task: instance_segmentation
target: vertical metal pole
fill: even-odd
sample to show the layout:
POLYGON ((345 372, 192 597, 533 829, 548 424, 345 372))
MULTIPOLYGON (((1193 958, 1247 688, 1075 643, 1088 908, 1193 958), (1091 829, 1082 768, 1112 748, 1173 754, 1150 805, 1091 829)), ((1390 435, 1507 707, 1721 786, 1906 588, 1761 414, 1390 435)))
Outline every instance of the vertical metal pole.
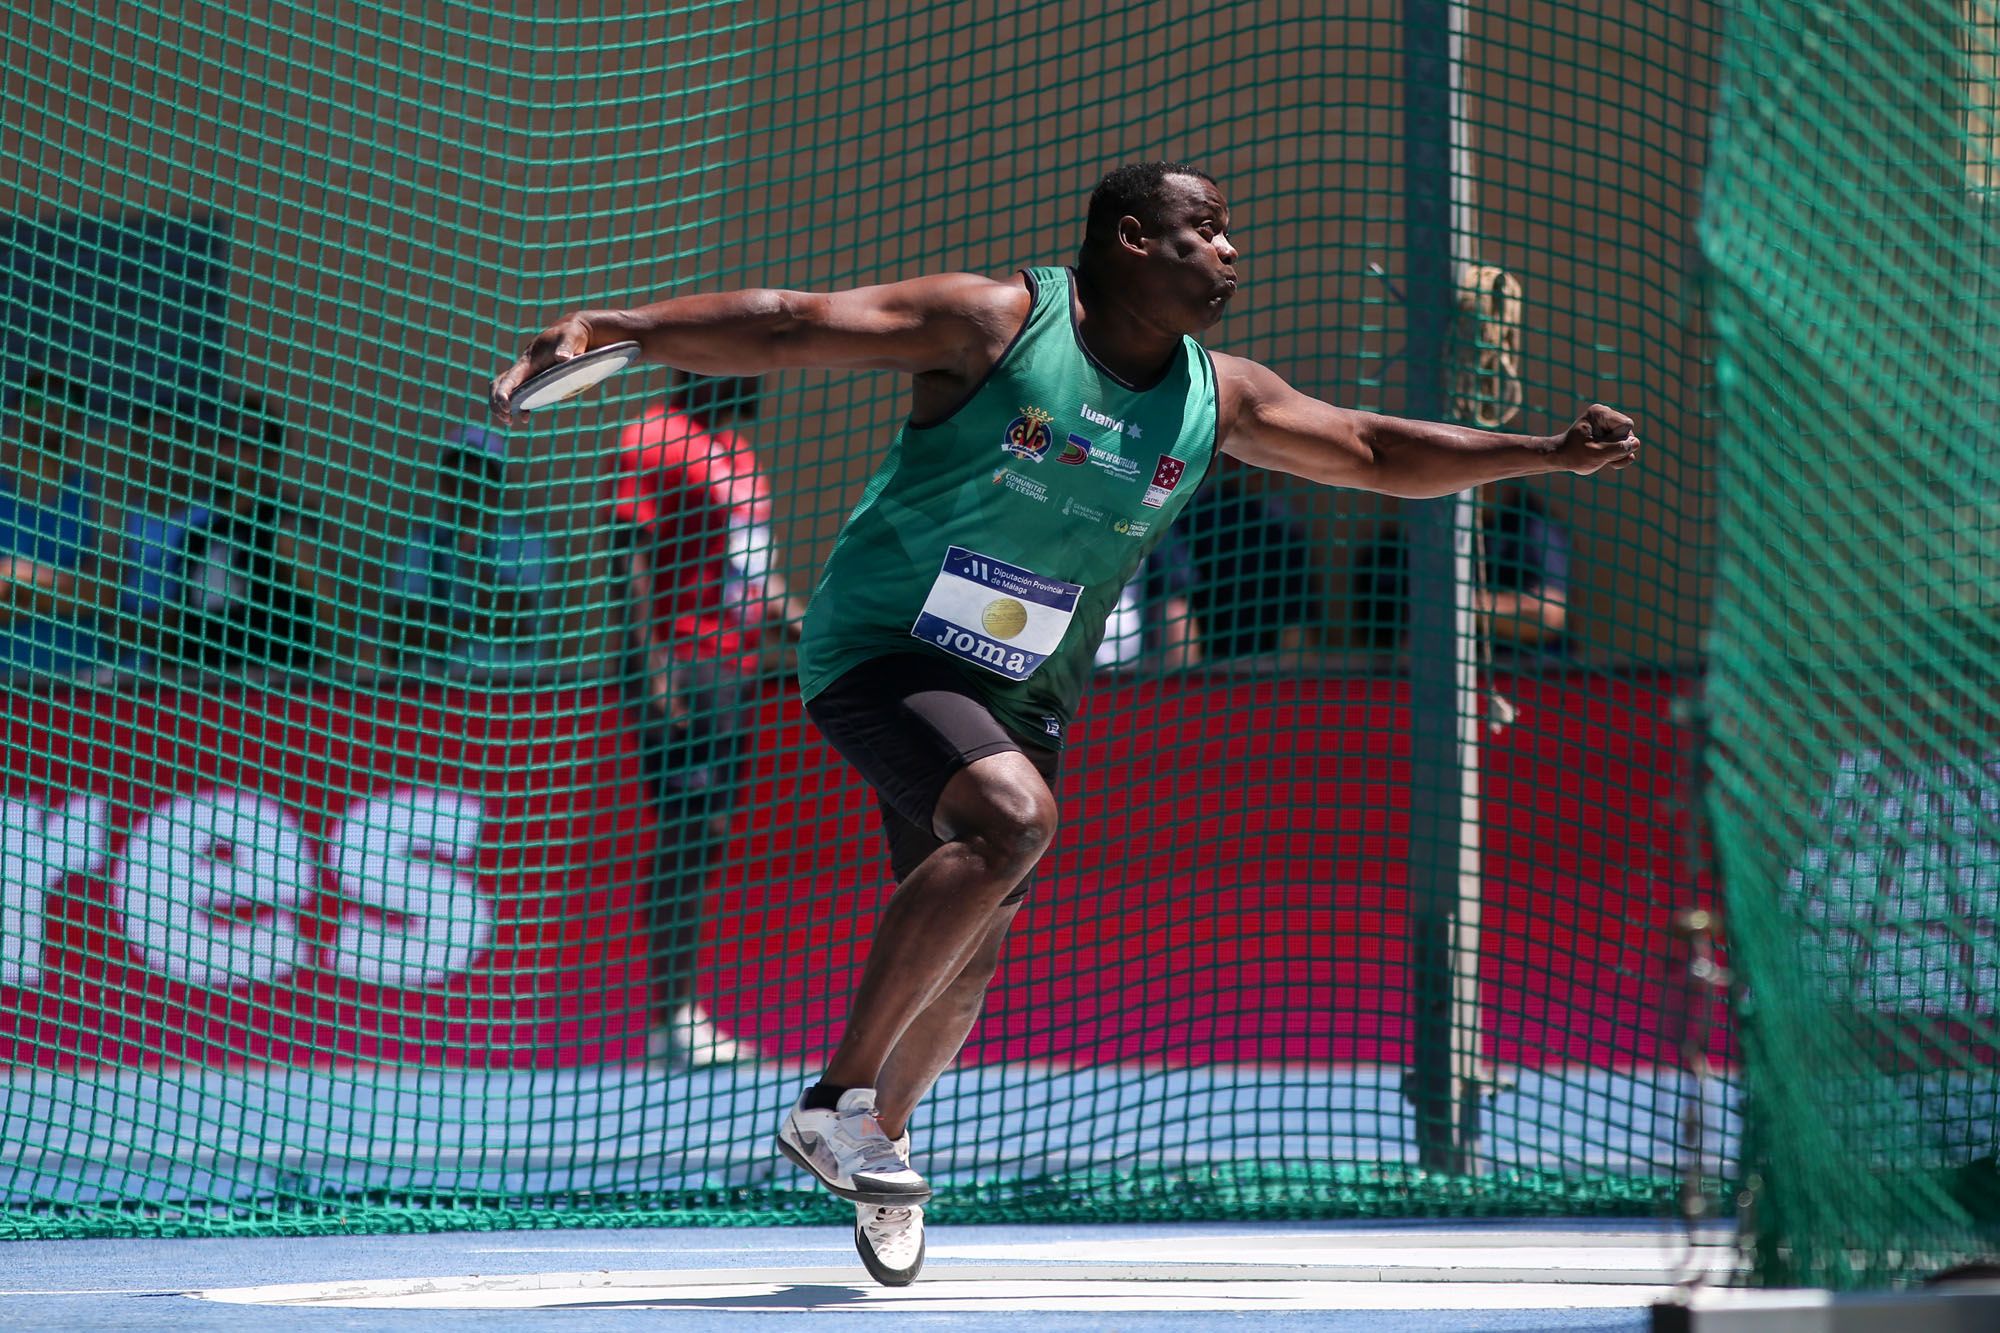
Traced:
MULTIPOLYGON (((1413 994, 1413 1059, 1405 1090, 1413 1105, 1419 1165, 1458 1174, 1471 1169, 1479 1106, 1478 919, 1479 902, 1477 661, 1471 566, 1472 497, 1466 494, 1407 505, 1404 512, 1410 562, 1409 613, 1412 772, 1409 882, 1411 909, 1409 962, 1413 994)), ((1457 266, 1471 258, 1471 180, 1460 69, 1465 14, 1454 0, 1405 0, 1404 64, 1408 415, 1443 419, 1445 360, 1457 289, 1457 266)))

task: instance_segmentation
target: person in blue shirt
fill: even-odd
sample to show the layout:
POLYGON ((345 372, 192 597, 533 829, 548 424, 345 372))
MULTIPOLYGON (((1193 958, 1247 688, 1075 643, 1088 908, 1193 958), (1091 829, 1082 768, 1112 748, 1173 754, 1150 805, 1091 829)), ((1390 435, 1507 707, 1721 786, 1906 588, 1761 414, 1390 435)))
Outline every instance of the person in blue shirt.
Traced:
POLYGON ((1278 495, 1249 483, 1248 468, 1222 455, 1183 511, 1174 530, 1155 554, 1155 566, 1181 587, 1200 642, 1203 662, 1294 655, 1307 649, 1323 609, 1311 536, 1278 495))
POLYGON ((438 455, 429 512, 413 521, 406 542, 390 562, 392 584, 385 618, 401 670, 456 678, 478 673, 524 669, 543 656, 542 612, 552 580, 548 543, 519 517, 504 513, 508 464, 505 437, 473 424, 452 430, 438 455))
POLYGON ((1170 542, 1148 556, 1136 575, 1124 586, 1109 619, 1093 664, 1102 672, 1137 673, 1149 666, 1160 672, 1177 672, 1197 666, 1203 661, 1200 632, 1189 602, 1193 572, 1181 549, 1170 542))
POLYGON ((96 613, 102 569, 98 486, 81 459, 86 429, 85 386, 50 372, 32 377, 10 406, 0 436, 0 667, 14 685, 72 677, 98 664, 96 613))
POLYGON ((1520 486, 1503 488, 1495 502, 1485 510, 1483 527, 1485 584, 1479 604, 1484 623, 1496 644, 1517 653, 1568 656, 1573 645, 1568 630, 1568 604, 1572 551, 1570 537, 1534 493, 1520 486))
MULTIPOLYGON (((1523 486, 1504 486, 1480 511, 1483 581, 1474 602, 1497 657, 1524 660, 1567 657, 1571 651, 1568 604, 1572 544, 1568 535, 1538 496, 1523 486)), ((1399 647, 1408 619, 1408 551, 1402 527, 1392 523, 1357 558, 1352 588, 1358 634, 1364 646, 1391 652, 1399 647)))
POLYGON ((247 669, 300 670, 310 664, 316 648, 316 605, 297 548, 304 523, 271 471, 284 449, 285 421, 254 394, 241 394, 197 436, 196 453, 217 470, 200 500, 159 513, 140 507, 129 515, 125 535, 127 571, 119 605, 125 627, 118 659, 126 669, 234 673, 247 669))

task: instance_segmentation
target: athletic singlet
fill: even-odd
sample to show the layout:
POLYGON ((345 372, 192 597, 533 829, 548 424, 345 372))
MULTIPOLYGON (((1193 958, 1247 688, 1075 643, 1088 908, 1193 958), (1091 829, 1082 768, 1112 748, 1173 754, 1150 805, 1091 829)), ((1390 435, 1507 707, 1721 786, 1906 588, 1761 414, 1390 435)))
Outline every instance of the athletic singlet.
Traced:
POLYGON ((1027 322, 979 386, 943 422, 904 425, 836 541, 805 617, 800 652, 801 685, 808 700, 855 665, 886 654, 925 650, 956 660, 1004 725, 1058 747, 1092 670, 1094 655, 1120 592, 1205 475, 1216 444, 1217 400, 1213 366, 1200 344, 1188 337, 1157 383, 1143 390, 1126 384, 1091 358, 1074 325, 1071 272, 1049 267, 1026 270, 1034 298, 1027 322))

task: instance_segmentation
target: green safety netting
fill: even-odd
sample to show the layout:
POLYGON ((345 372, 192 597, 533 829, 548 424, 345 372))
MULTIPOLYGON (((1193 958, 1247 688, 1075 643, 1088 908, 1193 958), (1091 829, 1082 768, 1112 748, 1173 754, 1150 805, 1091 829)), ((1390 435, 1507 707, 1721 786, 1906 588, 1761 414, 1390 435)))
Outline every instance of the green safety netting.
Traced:
MULTIPOLYGON (((780 633, 738 634, 803 595, 907 405, 895 377, 812 372, 696 387, 652 367, 507 430, 484 415, 484 383, 559 311, 744 284, 826 289, 954 268, 998 274, 1073 256, 1090 185, 1121 160, 1187 158, 1223 183, 1250 285, 1212 340, 1339 404, 1547 434, 1599 399, 1640 419, 1644 466, 1412 507, 1250 472, 1215 478, 1121 606, 1059 784, 1066 820, 977 1032, 916 1123, 938 1219, 1642 1214, 1716 1198, 1738 1155, 1733 1046, 1713 988, 1687 977, 1711 891, 1688 810, 1718 519, 1711 337, 1696 232, 1724 12, 1717 6, 1409 4, 1179 6, 682 4, 647 13, 530 15, 473 5, 5 5, 1 535, 12 540, 0 963, 0 1180, 14 1237, 836 1219, 770 1147, 777 1116, 824 1060, 888 881, 869 795, 800 713, 780 633), (662 411, 678 388, 729 419, 730 447, 695 451, 662 411)), ((1832 394, 1858 486, 1862 371, 1914 384, 1978 298, 1945 282, 1947 239, 1929 233, 1898 271, 1939 302, 1905 302, 1821 268, 1814 329, 1895 309, 1905 363, 1828 333, 1854 391, 1832 394)), ((1739 413, 1740 515, 1820 477, 1739 413)), ((1853 536, 1884 552, 1933 528, 1905 471, 1863 524, 1812 529, 1811 550, 1853 536)), ((1799 246, 1772 207, 1710 223, 1709 248, 1799 246)), ((1957 424, 1934 461, 1979 437, 1963 375, 1922 401, 1957 424)), ((1846 179, 1825 128, 1785 148, 1784 169, 1846 179)), ((1886 144, 1915 145, 1913 94, 1880 103, 1886 144)), ((1724 600, 1735 626, 1808 633, 1763 603, 1724 600)), ((1882 579, 1828 613, 1887 624, 1882 579)), ((1739 539, 1729 591, 1783 567, 1739 539)), ((1814 729, 1789 723, 1755 733, 1772 762, 1814 729)), ((1756 366, 1806 366, 1797 329, 1756 366)), ((1818 706, 1787 677, 1756 706, 1818 706)), ((1993 523, 1959 467, 1951 492, 1993 523)))
POLYGON ((1713 270, 1723 429, 1719 559, 1710 698, 1715 745, 1713 815, 1742 999, 1746 1130, 1743 1197, 1755 1271, 1766 1281, 1848 1287, 1921 1277, 1990 1255, 2000 1241, 1999 942, 1994 938, 2000 882, 2000 473, 1995 466, 1995 99, 2000 18, 1990 4, 1739 5, 1733 8, 1703 233, 1713 270))

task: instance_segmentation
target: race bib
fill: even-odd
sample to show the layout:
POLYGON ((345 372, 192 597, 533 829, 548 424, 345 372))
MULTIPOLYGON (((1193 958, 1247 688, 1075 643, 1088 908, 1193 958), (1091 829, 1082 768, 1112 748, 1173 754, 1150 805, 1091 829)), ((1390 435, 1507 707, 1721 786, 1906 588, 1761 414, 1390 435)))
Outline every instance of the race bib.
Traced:
POLYGON ((953 545, 947 551, 941 570, 911 631, 912 635, 948 653, 1013 680, 1026 680, 1058 648, 1073 618, 1083 586, 1042 577, 1029 570, 953 545))

